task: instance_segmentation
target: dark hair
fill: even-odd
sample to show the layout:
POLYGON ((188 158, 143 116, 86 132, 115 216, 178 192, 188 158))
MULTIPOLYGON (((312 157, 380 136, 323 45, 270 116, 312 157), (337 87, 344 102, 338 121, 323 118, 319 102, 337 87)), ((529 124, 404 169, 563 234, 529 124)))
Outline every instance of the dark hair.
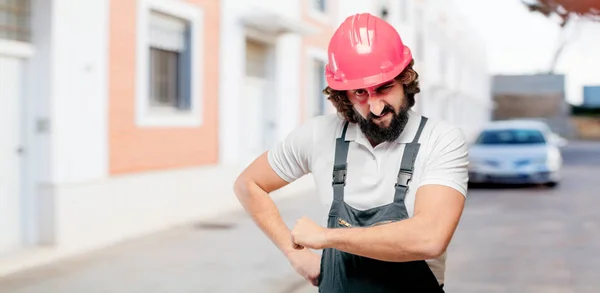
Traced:
MULTIPOLYGON (((398 75, 394 79, 402 84, 409 108, 413 107, 415 103, 415 94, 420 92, 418 77, 418 73, 413 68, 414 60, 412 60, 403 71, 398 75)), ((352 123, 356 123, 358 121, 354 110, 352 104, 348 98, 346 92, 332 89, 329 86, 323 90, 323 92, 336 108, 339 114, 343 115, 344 119, 352 123)))

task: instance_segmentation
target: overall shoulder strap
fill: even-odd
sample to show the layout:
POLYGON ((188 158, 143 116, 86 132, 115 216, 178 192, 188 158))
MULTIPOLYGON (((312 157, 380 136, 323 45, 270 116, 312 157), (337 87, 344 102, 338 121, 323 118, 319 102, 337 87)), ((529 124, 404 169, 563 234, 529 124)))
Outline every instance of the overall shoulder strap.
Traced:
POLYGON ((418 142, 422 132, 428 119, 428 118, 422 116, 418 129, 412 142, 408 143, 405 147, 404 152, 402 158, 400 169, 397 177, 397 181, 395 187, 395 191, 394 202, 403 202, 407 192, 408 188, 408 184, 412 178, 413 173, 414 169, 414 165, 420 146, 418 142))
POLYGON ((335 201, 343 201, 344 194, 344 189, 346 177, 347 169, 347 158, 349 146, 349 142, 345 140, 346 133, 349 123, 350 122, 346 121, 343 128, 342 133, 340 137, 336 139, 336 143, 335 152, 333 172, 332 179, 332 183, 335 201))

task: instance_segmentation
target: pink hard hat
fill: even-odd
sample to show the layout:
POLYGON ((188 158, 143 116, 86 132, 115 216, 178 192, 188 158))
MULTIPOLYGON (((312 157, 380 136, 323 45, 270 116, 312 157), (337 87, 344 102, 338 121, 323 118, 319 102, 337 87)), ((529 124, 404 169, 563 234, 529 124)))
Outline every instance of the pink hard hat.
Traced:
POLYGON ((401 73, 412 60, 412 55, 409 48, 404 45, 397 31, 387 22, 382 19, 367 13, 361 13, 348 17, 337 29, 330 40, 328 50, 328 64, 324 67, 328 86, 335 90, 346 90, 371 87, 391 80, 401 73))

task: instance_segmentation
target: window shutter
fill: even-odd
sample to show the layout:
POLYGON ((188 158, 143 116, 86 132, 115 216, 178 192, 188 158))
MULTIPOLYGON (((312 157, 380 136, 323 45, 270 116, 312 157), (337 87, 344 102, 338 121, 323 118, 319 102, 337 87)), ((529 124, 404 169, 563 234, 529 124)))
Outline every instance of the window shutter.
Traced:
POLYGON ((187 43, 186 41, 187 33, 186 31, 188 26, 186 21, 175 17, 166 15, 158 12, 152 11, 150 17, 149 43, 151 47, 169 51, 182 52, 186 50, 187 43))

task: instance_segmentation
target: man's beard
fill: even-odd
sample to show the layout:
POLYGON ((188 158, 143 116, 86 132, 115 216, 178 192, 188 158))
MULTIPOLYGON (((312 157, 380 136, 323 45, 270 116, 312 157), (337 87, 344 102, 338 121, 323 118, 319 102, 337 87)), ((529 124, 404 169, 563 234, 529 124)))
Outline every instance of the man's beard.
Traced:
POLYGON ((392 141, 396 140, 404 129, 409 119, 408 108, 404 107, 401 107, 399 113, 396 113, 391 106, 387 104, 380 115, 381 117, 389 112, 393 116, 388 127, 381 127, 373 121, 377 116, 370 112, 366 119, 356 112, 360 128, 367 138, 369 138, 372 142, 379 143, 386 141, 392 141))

